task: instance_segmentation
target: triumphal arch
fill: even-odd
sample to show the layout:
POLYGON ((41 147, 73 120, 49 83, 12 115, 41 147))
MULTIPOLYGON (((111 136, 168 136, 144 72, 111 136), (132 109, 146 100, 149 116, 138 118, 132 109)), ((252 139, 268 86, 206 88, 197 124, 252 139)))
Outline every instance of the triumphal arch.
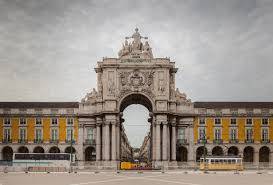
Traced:
POLYGON ((97 90, 95 89, 89 93, 81 101, 79 109, 79 143, 82 136, 86 134, 86 128, 91 125, 96 126, 96 138, 95 151, 97 165, 106 166, 116 166, 120 160, 121 152, 121 130, 123 121, 122 117, 122 113, 125 108, 132 104, 140 104, 144 106, 149 110, 150 135, 149 153, 154 166, 169 165, 176 165, 177 131, 177 127, 185 127, 185 131, 188 139, 187 144, 189 155, 188 161, 193 161, 192 149, 193 145, 193 115, 194 109, 190 99, 187 98, 185 93, 180 92, 175 86, 175 76, 178 69, 175 67, 175 63, 168 58, 158 58, 154 57, 151 46, 149 45, 148 38, 141 36, 137 27, 131 36, 126 37, 117 58, 105 58, 97 63, 95 70, 97 74, 97 90))

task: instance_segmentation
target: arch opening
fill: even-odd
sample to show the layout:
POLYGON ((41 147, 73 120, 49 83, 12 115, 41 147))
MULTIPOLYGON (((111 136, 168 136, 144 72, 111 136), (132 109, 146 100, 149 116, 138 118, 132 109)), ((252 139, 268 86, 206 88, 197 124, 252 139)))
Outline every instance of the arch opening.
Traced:
POLYGON ((228 155, 231 156, 238 156, 239 152, 239 150, 236 146, 232 146, 228 148, 228 155))
POLYGON ((179 162, 187 162, 188 160, 188 151, 186 147, 182 146, 181 146, 177 148, 176 160, 179 162))
POLYGON ((224 154, 223 149, 219 146, 215 146, 212 150, 212 155, 215 156, 223 156, 224 154))
POLYGON ((260 148, 259 153, 259 162, 265 163, 269 163, 270 161, 270 149, 266 146, 264 146, 260 148))
POLYGON ((60 153, 60 149, 56 146, 54 146, 49 149, 49 153, 60 153))
POLYGON ((197 148, 196 153, 196 160, 197 162, 201 160, 200 159, 204 154, 205 152, 206 156, 208 152, 206 147, 205 149, 204 146, 201 146, 197 148))
POLYGON ((18 153, 29 153, 29 151, 27 147, 23 146, 22 146, 18 149, 18 153))
POLYGON ((121 152, 120 153, 120 157, 121 161, 137 161, 142 162, 148 164, 151 162, 151 133, 150 128, 151 126, 149 122, 151 122, 150 113, 153 109, 153 105, 149 98, 141 94, 130 94, 122 100, 120 105, 121 119, 123 123, 121 123, 121 132, 126 134, 121 134, 120 143, 121 152))
POLYGON ((250 146, 248 146, 244 148, 243 161, 246 162, 252 163, 254 160, 254 148, 250 146))
POLYGON ((85 161, 96 161, 96 152, 94 147, 90 146, 86 148, 85 151, 85 161))
POLYGON ((71 146, 65 148, 65 153, 71 153, 71 150, 73 154, 77 153, 76 152, 76 149, 73 147, 69 147, 71 146), (71 148, 72 148, 73 149, 71 149, 71 148))
POLYGON ((33 150, 33 153, 44 153, 44 149, 40 146, 36 146, 33 150))
POLYGON ((5 146, 2 150, 2 159, 5 161, 12 161, 13 155, 13 149, 11 147, 7 146, 5 146))

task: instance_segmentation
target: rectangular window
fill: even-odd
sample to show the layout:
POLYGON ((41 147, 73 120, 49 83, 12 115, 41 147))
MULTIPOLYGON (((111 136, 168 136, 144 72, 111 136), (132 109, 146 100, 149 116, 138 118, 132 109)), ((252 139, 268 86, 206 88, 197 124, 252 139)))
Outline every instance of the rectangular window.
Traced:
POLYGON ((269 136, 268 132, 268 128, 263 128, 262 131, 262 141, 268 141, 269 137, 268 134, 269 136))
POLYGON ((36 125, 42 125, 42 119, 40 118, 36 118, 36 125))
POLYGON ((57 125, 58 123, 58 119, 56 118, 51 118, 51 125, 57 125))
POLYGON ((26 128, 20 128, 19 133, 19 139, 22 141, 26 140, 27 136, 26 135, 26 128))
POLYGON ((58 139, 58 129, 56 128, 52 128, 51 131, 51 140, 53 141, 57 141, 58 139))
POLYGON ((235 118, 231 118, 231 120, 230 124, 232 125, 236 125, 237 121, 237 119, 235 118))
POLYGON ((215 118, 215 125, 220 125, 221 123, 221 119, 219 118, 215 118))
POLYGON ((268 118, 262 118, 262 124, 264 125, 268 125, 268 118))
POLYGON ((26 125, 26 118, 21 118, 19 119, 20 125, 26 125))
POLYGON ((67 118, 67 125, 73 125, 74 121, 74 119, 72 118, 67 118))
POLYGON ((248 141, 252 140, 253 136, 252 138, 253 133, 252 128, 247 128, 246 131, 246 137, 247 141, 248 141))
POLYGON ((37 141, 41 141, 42 139, 42 129, 38 128, 36 128, 35 131, 35 140, 37 141))
POLYGON ((247 118, 246 123, 248 125, 252 125, 252 118, 247 118))
POLYGON ((11 119, 9 118, 4 118, 4 125, 10 125, 11 123, 11 119))
POLYGON ((11 139, 11 129, 9 128, 5 128, 4 131, 4 140, 6 141, 10 141, 11 139))
POLYGON ((237 129, 235 128, 231 128, 230 131, 230 140, 236 140, 237 138, 237 129))
POLYGON ((177 139, 185 139, 185 128, 178 128, 178 135, 177 139))
POLYGON ((206 135, 205 128, 199 128, 199 140, 205 140, 206 139, 206 135))
POLYGON ((94 139, 93 128, 88 128, 87 133, 87 139, 89 140, 93 140, 94 139))
POLYGON ((66 131, 66 139, 67 141, 71 141, 71 133, 72 135, 72 139, 74 139, 74 135, 73 137, 74 133, 74 131, 72 127, 68 127, 66 131))
POLYGON ((214 136, 215 140, 220 140, 221 138, 221 129, 219 128, 215 128, 214 132, 214 136))
POLYGON ((205 118, 199 118, 199 125, 205 125, 205 118))

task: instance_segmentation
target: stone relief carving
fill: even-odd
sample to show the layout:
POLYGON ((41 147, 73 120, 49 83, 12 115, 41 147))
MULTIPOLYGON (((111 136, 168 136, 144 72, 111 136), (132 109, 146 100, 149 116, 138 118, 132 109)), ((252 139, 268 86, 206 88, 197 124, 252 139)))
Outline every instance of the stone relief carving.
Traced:
POLYGON ((119 58, 140 58, 149 59, 153 58, 152 49, 147 41, 143 44, 141 40, 142 39, 148 39, 148 37, 142 37, 138 31, 138 27, 137 29, 136 27, 135 32, 131 37, 125 37, 126 40, 125 41, 123 45, 121 50, 118 53, 119 58), (133 39, 133 41, 129 43, 127 39, 133 39))
POLYGON ((165 91, 165 87, 164 72, 162 71, 160 71, 158 75, 159 76, 158 83, 158 90, 162 95, 165 91))
POLYGON ((115 90, 116 90, 115 86, 114 77, 114 72, 113 71, 109 71, 108 74, 108 89, 109 95, 114 96, 115 94, 115 90))
POLYGON ((120 84, 121 84, 120 90, 119 97, 122 97, 127 94, 131 92, 141 92, 146 94, 152 97, 154 96, 153 91, 153 81, 154 71, 140 71, 136 69, 137 70, 131 71, 123 71, 119 73, 120 84))
POLYGON ((191 103, 191 99, 187 99, 187 95, 185 93, 181 93, 178 88, 177 88, 175 92, 176 102, 179 104, 190 104, 191 103))

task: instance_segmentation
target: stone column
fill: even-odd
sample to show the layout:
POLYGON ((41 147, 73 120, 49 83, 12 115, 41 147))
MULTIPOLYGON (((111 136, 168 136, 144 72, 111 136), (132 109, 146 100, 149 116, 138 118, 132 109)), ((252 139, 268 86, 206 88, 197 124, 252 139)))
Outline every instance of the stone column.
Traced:
POLYGON ((151 137, 152 141, 152 160, 155 161, 156 159, 156 125, 154 121, 152 124, 152 139, 151 137))
POLYGON ((174 122, 172 125, 172 135, 171 146, 172 144, 171 149, 172 149, 171 154, 171 159, 172 161, 176 161, 176 127, 174 122))
POLYGON ((194 145, 194 134, 193 123, 190 123, 188 129, 188 136, 189 140, 188 143, 189 143, 188 150, 188 162, 192 164, 195 162, 195 158, 194 145))
POLYGON ((259 152, 254 149, 254 157, 253 164, 255 165, 259 165, 259 152))
POLYGON ((104 145, 105 151, 104 149, 105 153, 104 151, 105 160, 108 161, 110 160, 110 137, 109 126, 109 122, 106 122, 104 127, 105 131, 104 137, 106 138, 104 138, 105 142, 105 147, 104 145))
POLYGON ((116 135, 116 124, 113 120, 111 123, 112 129, 112 136, 111 141, 112 139, 111 148, 111 156, 112 154, 111 159, 112 161, 116 161, 116 138, 117 140, 116 135))
POLYGON ((161 159, 161 133, 160 122, 157 122, 156 125, 156 140, 155 138, 156 142, 155 140, 156 146, 156 161, 160 161, 161 159))
POLYGON ((167 135, 167 122, 163 122, 163 126, 162 141, 162 160, 165 161, 167 160, 167 148, 168 150, 167 145, 167 138, 168 140, 167 135))
POLYGON ((97 120, 96 129, 96 161, 101 161, 101 125, 97 120))
POLYGON ((117 160, 120 160, 120 124, 121 123, 117 122, 116 127, 116 142, 117 140, 116 145, 116 150, 117 152, 116 151, 117 157, 116 155, 117 160))
POLYGON ((270 156, 269 161, 270 162, 272 166, 273 164, 273 151, 271 151, 269 158, 270 156))
POLYGON ((82 122, 79 126, 79 130, 78 137, 77 145, 79 146, 78 149, 77 154, 78 152, 78 157, 77 155, 78 160, 84 160, 83 155, 83 145, 84 139, 83 141, 84 137, 83 132, 84 131, 82 122))

